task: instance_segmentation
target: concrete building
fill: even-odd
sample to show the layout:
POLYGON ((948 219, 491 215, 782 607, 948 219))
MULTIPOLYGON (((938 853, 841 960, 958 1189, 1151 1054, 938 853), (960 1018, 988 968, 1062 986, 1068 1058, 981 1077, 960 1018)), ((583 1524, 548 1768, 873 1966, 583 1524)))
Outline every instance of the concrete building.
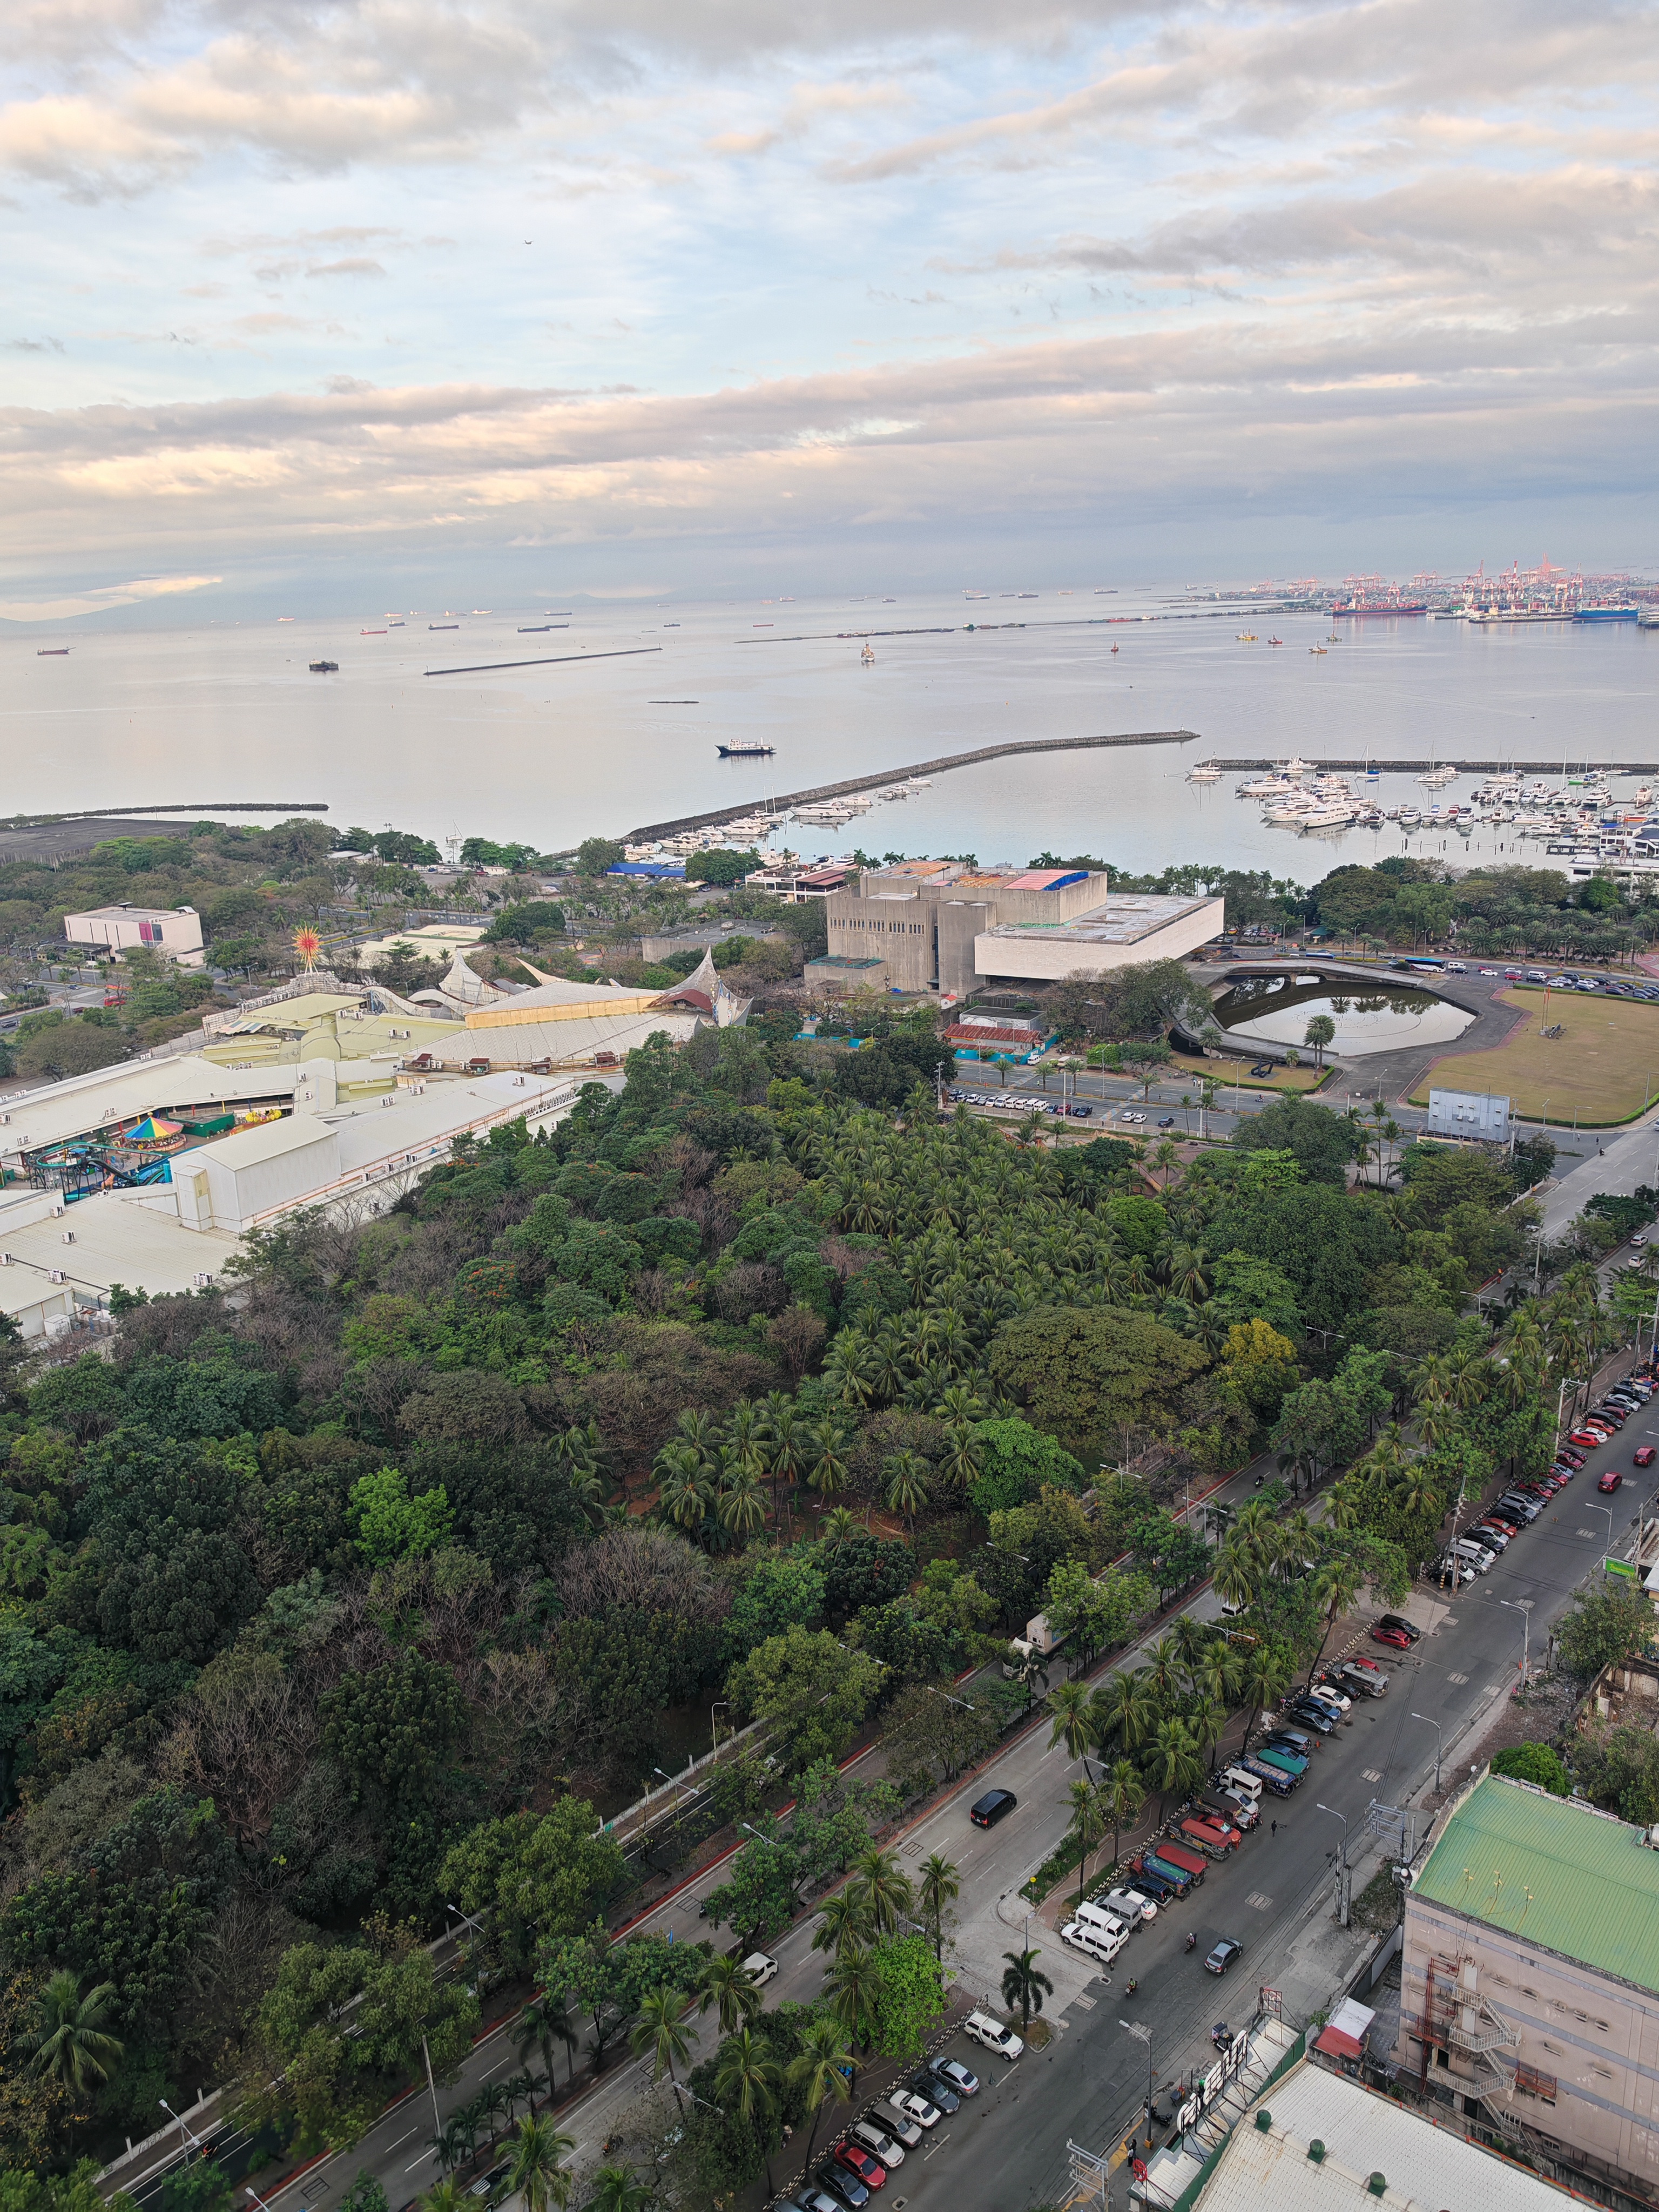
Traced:
POLYGON ((989 981, 1042 981, 1182 955, 1209 940, 1223 926, 1224 901, 1109 893, 1106 875, 1078 870, 981 871, 952 862, 926 860, 862 872, 825 899, 829 955, 884 962, 887 983, 910 991, 965 995, 989 981))
POLYGON ((1588 1806, 1486 1772, 1455 1799, 1406 1899, 1400 2040, 1394 2055, 1402 2074, 1468 2116, 1479 2115, 1557 2161, 1649 2197, 1659 2191, 1659 1856, 1648 1831, 1588 1806))
POLYGON ((123 903, 64 916, 64 929, 67 944, 115 951, 143 947, 171 956, 187 967, 202 965, 203 936, 200 918, 193 908, 156 909, 123 903))

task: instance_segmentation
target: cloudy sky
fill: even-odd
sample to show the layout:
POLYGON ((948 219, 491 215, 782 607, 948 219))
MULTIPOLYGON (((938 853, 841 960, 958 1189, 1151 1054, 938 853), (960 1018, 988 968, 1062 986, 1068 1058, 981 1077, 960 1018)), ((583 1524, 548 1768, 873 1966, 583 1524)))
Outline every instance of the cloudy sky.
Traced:
POLYGON ((0 592, 9 613, 236 605, 480 592, 711 592, 1291 574, 1553 559, 1601 565, 1659 562, 1654 514, 1657 13, 1599 0, 1364 0, 1330 5, 976 0, 12 0, 0 77, 0 185, 9 278, 0 306, 0 592))

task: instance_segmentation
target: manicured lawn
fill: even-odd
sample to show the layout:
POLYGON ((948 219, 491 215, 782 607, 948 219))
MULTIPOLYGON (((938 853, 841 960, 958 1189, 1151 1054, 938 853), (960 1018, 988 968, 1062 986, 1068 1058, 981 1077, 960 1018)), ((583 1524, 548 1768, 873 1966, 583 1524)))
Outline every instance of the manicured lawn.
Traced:
POLYGON ((1411 1103, 1427 1105, 1429 1085, 1510 1096, 1516 1113, 1534 1119, 1547 1109, 1550 1125, 1571 1124, 1576 1109, 1580 1127, 1613 1126, 1639 1115, 1646 1098, 1659 1090, 1659 1006, 1628 1003, 1559 990, 1548 993, 1547 1024, 1562 1028, 1559 1037, 1544 1037, 1546 993, 1538 987, 1518 987, 1498 995, 1527 1018, 1508 1042, 1486 1050, 1443 1055, 1412 1095, 1411 1103))
POLYGON ((1161 1079, 1169 1081, 1207 1075, 1231 1091, 1237 1079, 1243 1089, 1261 1091, 1285 1089, 1304 1092, 1314 1090, 1328 1079, 1332 1071, 1328 1066, 1316 1071, 1309 1062, 1294 1068, 1277 1066, 1270 1076, 1255 1079, 1248 1073, 1252 1060, 1208 1060, 1175 1053, 1161 1079))

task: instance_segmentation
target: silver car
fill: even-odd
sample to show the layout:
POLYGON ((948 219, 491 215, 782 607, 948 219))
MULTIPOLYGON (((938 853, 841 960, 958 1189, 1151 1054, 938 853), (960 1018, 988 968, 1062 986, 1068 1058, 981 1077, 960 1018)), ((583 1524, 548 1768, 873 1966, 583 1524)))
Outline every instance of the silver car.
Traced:
POLYGON ((872 2154, 883 2166, 890 2168, 902 2164, 905 2156, 904 2149, 877 2124, 866 2119, 855 2122, 847 2131, 850 2138, 872 2154))

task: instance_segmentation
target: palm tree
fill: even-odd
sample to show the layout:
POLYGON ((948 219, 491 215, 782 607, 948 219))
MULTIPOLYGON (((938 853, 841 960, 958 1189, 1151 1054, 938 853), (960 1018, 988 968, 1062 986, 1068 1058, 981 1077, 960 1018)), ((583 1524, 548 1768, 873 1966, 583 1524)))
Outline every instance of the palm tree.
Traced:
POLYGON ((1041 1954, 1038 1949, 1028 1948, 1017 1953, 1005 1953, 1006 1966, 1000 1985, 1005 2007, 1020 2006, 1023 2033, 1028 2034, 1032 2011, 1041 2014, 1044 1995, 1054 1994, 1052 1981, 1033 1963, 1041 1954))
POLYGON ((1103 1748, 1116 1737, 1127 1750, 1135 1750, 1146 1740, 1156 1725, 1158 1708, 1144 1668, 1133 1668, 1114 1674, 1096 1691, 1091 1701, 1096 1741, 1103 1748))
POLYGON ((1246 1663, 1243 1691, 1247 1713, 1247 1723, 1240 1756, 1248 1749, 1250 1739, 1262 1713, 1273 1711, 1290 1684, 1293 1671, 1286 1657, 1262 1644, 1254 1646, 1246 1663))
POLYGON ((711 1954, 703 1967, 699 1985, 698 2012, 716 2008, 722 2034, 729 2035, 754 2017, 763 2005, 760 1990, 736 1953, 711 1954))
POLYGON ((810 2171, 820 2111, 827 2096, 845 2102, 850 2101, 852 2056, 845 2030, 838 2019, 819 2014, 811 2017, 802 2033, 799 2051, 786 2071, 789 2085, 801 2093, 811 2122, 803 2172, 810 2171))
POLYGON ((1173 1715, 1162 1720, 1148 1747, 1146 1760, 1149 1780, 1160 1795, 1160 1811, 1166 1809, 1170 1796, 1184 1797, 1200 1785, 1204 1777, 1204 1767, 1197 1738, 1187 1720, 1173 1715))
POLYGON ((1319 1014, 1312 1017, 1306 1025, 1304 1042, 1314 1048, 1316 1068, 1322 1066, 1323 1051, 1334 1040, 1336 1033, 1334 1022, 1328 1015, 1319 1014))
POLYGON ((896 1853, 871 1847, 855 1861, 852 1887, 866 1903, 878 1934, 890 1936, 896 1932, 902 1916, 914 1902, 914 1887, 899 1866, 896 1853))
POLYGON ((873 2037, 875 2008, 881 1990, 882 1968, 875 1951, 861 1946, 848 1945, 837 1957, 826 1977, 823 1987, 829 1995, 835 2016, 860 2049, 867 2049, 873 2037))
POLYGON ((108 2080, 124 2056, 125 2044, 103 2027, 117 1990, 113 1983, 100 1984, 82 1996, 78 1976, 65 1967, 52 1974, 36 2000, 40 2028, 29 2069, 45 2075, 78 2099, 108 2080))
POLYGON ((759 1477, 745 1468, 734 1465, 727 1469, 716 1504, 716 1515, 722 1527, 745 1541, 763 1528, 767 1516, 766 1496, 759 1477))
POLYGON ((961 1887, 957 1867, 936 1851, 926 1859, 920 1869, 921 1904, 933 1922, 936 1954, 942 1965, 942 1923, 945 1907, 959 1897, 961 1887))
POLYGON ((469 2191, 451 2174, 446 2175, 418 2200, 426 2212, 471 2212, 472 2201, 469 2191))
POLYGON ((463 2109, 453 2112, 444 2123, 439 2134, 428 2139, 428 2146, 447 2174, 472 2155, 477 2142, 477 2121, 463 2109))
POLYGON ((563 1996, 556 2002, 550 1993, 527 2003, 514 2026, 511 2037, 516 2051, 522 2061, 532 2047, 541 2055, 550 2092, 555 2085, 554 2044, 563 2044, 570 2063, 570 2079, 574 2084, 574 2055, 580 2042, 580 2034, 569 2018, 563 1996))
POLYGON ((655 1466, 659 1477, 658 1509, 676 1525, 689 1531, 701 1527, 714 1498, 709 1464, 688 1444, 678 1442, 666 1445, 657 1455, 655 1466))
POLYGON ((852 1884, 825 1899, 821 1908, 820 1923, 812 1937, 811 1948, 840 1955, 849 1948, 866 1948, 873 1939, 875 1929, 870 1899, 856 1884, 852 1884))
POLYGON ((602 2165, 594 2173, 592 2212, 645 2212, 654 2201, 653 2191, 627 2166, 619 2162, 602 2165))
POLYGON ((563 2211, 569 2203, 574 2179, 568 2168, 559 2163, 575 2146, 574 2140, 546 2118, 527 2118, 520 2122, 513 2150, 507 2191, 523 2197, 526 2212, 547 2212, 550 2204, 563 2211))
POLYGON ((769 2200, 775 2192, 771 2178, 769 2132, 763 2134, 760 2123, 771 2115, 782 2080, 782 2069, 766 2039, 746 2025, 723 2045, 714 2077, 715 2094, 726 2102, 734 2100, 744 2120, 768 2146, 764 2156, 769 2200))
POLYGON ((904 1449, 884 1461, 883 1471, 886 1478, 885 1501, 890 1510, 903 1516, 907 1528, 913 1534, 916 1513, 927 1504, 929 1494, 929 1463, 916 1451, 904 1449))
POLYGON ((1073 1679, 1059 1686, 1050 1692, 1048 1703, 1052 1718, 1050 1748, 1063 1740, 1072 1759, 1084 1757, 1093 1741, 1091 1698, 1086 1685, 1073 1679))
POLYGON ((1313 1579, 1312 1595, 1325 1614, 1325 1629, 1310 1672, 1310 1682, 1317 1670, 1325 1646, 1338 1618, 1352 1607, 1365 1579, 1362 1570, 1352 1560, 1337 1559, 1327 1561, 1319 1567, 1313 1579))
POLYGON ((666 2070, 679 2103, 679 2087, 675 2069, 677 2063, 684 2063, 696 2038, 687 2021, 690 1999, 671 1987, 662 1987, 650 1991, 641 1999, 636 2021, 630 2033, 630 2045, 635 2057, 651 2056, 653 2081, 666 2070))
POLYGON ((1108 1770, 1097 1789, 1097 1796, 1103 1812, 1112 1825, 1115 1864, 1120 1857, 1120 1837, 1122 1827, 1135 1821, 1144 1805, 1147 1791, 1133 1761, 1121 1757, 1108 1770))
POLYGON ((1108 1823, 1096 1790, 1085 1780, 1073 1780, 1067 1790, 1072 1809, 1071 1832, 1079 1845, 1079 1883, 1078 1901, 1080 1908, 1083 1899, 1089 1856, 1105 1832, 1108 1823))
POLYGON ((835 1419, 826 1417, 808 1432, 810 1469, 807 1478, 809 1484, 826 1498, 845 1488, 848 1472, 848 1455, 850 1442, 848 1431, 835 1419))
POLYGON ((823 1516, 819 1527, 820 1539, 832 1548, 849 1542, 860 1533, 856 1517, 850 1509, 845 1506, 837 1506, 823 1516))

